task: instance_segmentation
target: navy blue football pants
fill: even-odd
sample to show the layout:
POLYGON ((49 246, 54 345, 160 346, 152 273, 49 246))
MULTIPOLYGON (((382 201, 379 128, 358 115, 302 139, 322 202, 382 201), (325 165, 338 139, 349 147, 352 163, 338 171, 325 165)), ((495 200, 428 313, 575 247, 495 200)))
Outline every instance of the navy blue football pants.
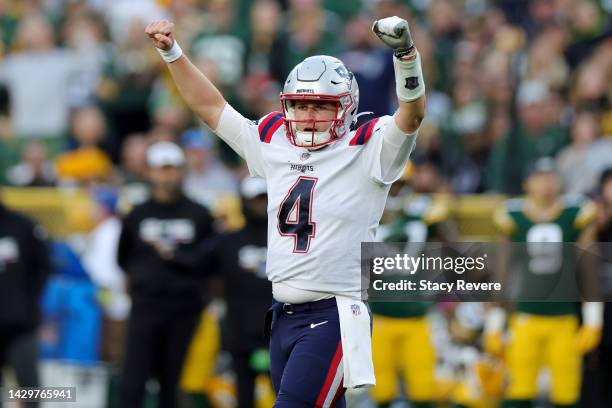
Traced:
POLYGON ((273 408, 345 407, 343 380, 342 350, 338 310, 334 298, 297 305, 288 305, 274 301, 267 317, 267 327, 271 326, 270 349, 270 368, 272 381, 277 397, 273 408))

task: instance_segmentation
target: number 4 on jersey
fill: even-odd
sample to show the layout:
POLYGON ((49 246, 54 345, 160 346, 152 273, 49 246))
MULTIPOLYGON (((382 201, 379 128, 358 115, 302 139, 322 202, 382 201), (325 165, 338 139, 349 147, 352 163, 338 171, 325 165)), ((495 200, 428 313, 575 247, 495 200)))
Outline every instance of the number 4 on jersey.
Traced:
POLYGON ((293 252, 300 253, 304 253, 308 252, 311 240, 315 235, 316 224, 311 220, 312 212, 312 201, 314 189, 317 181, 316 178, 301 176, 290 189, 280 206, 278 214, 278 220, 277 224, 279 232, 282 236, 292 236, 294 239, 294 248, 293 252))

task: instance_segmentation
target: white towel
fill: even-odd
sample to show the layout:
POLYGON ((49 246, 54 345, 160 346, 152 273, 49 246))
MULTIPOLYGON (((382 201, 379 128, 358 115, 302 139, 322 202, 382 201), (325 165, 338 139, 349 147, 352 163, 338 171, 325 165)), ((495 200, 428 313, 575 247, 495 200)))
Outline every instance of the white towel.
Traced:
POLYGON ((364 302, 358 299, 342 296, 336 296, 340 325, 343 356, 344 380, 344 388, 352 388, 371 387, 375 385, 374 366, 373 368, 372 354, 370 316, 367 307, 364 302))

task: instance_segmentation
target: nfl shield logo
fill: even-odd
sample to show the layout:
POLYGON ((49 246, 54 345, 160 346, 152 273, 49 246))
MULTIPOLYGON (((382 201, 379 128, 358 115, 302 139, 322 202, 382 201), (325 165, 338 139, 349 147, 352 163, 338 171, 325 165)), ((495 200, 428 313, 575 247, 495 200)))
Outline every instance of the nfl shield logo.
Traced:
POLYGON ((307 152, 303 153, 302 154, 300 158, 302 159, 300 160, 306 160, 310 157, 310 153, 305 153, 307 152))
POLYGON ((419 78, 417 77, 409 77, 405 79, 405 88, 412 90, 416 89, 419 85, 419 78))
POLYGON ((360 306, 358 304, 355 304, 351 305, 351 310, 353 315, 357 316, 361 314, 360 306))

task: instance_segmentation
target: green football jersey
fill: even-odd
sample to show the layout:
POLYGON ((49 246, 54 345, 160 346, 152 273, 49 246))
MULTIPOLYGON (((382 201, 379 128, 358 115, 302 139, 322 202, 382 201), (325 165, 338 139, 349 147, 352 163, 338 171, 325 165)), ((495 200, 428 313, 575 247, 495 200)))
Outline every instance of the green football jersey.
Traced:
POLYGON ((563 198, 558 201, 556 214, 548 222, 536 222, 525 213, 525 199, 509 199, 502 208, 496 212, 494 223, 511 241, 526 243, 517 250, 521 253, 514 253, 512 258, 520 260, 520 274, 519 299, 529 299, 529 301, 518 301, 516 307, 519 312, 541 315, 563 315, 578 313, 578 303, 574 302, 533 301, 541 298, 554 290, 569 294, 577 290, 575 249, 562 243, 576 242, 582 231, 593 221, 595 214, 594 205, 587 200, 576 198, 563 198))
MULTIPOLYGON (((410 194, 405 200, 401 216, 391 223, 379 227, 377 236, 381 241, 406 243, 405 251, 413 256, 418 256, 422 250, 424 245, 435 234, 437 226, 449 217, 450 207, 445 197, 426 194, 410 194)), ((411 317, 424 317, 431 303, 423 301, 385 302, 370 302, 373 313, 390 317, 406 318, 411 317)), ((410 276, 398 275, 397 279, 410 279, 410 276)))

